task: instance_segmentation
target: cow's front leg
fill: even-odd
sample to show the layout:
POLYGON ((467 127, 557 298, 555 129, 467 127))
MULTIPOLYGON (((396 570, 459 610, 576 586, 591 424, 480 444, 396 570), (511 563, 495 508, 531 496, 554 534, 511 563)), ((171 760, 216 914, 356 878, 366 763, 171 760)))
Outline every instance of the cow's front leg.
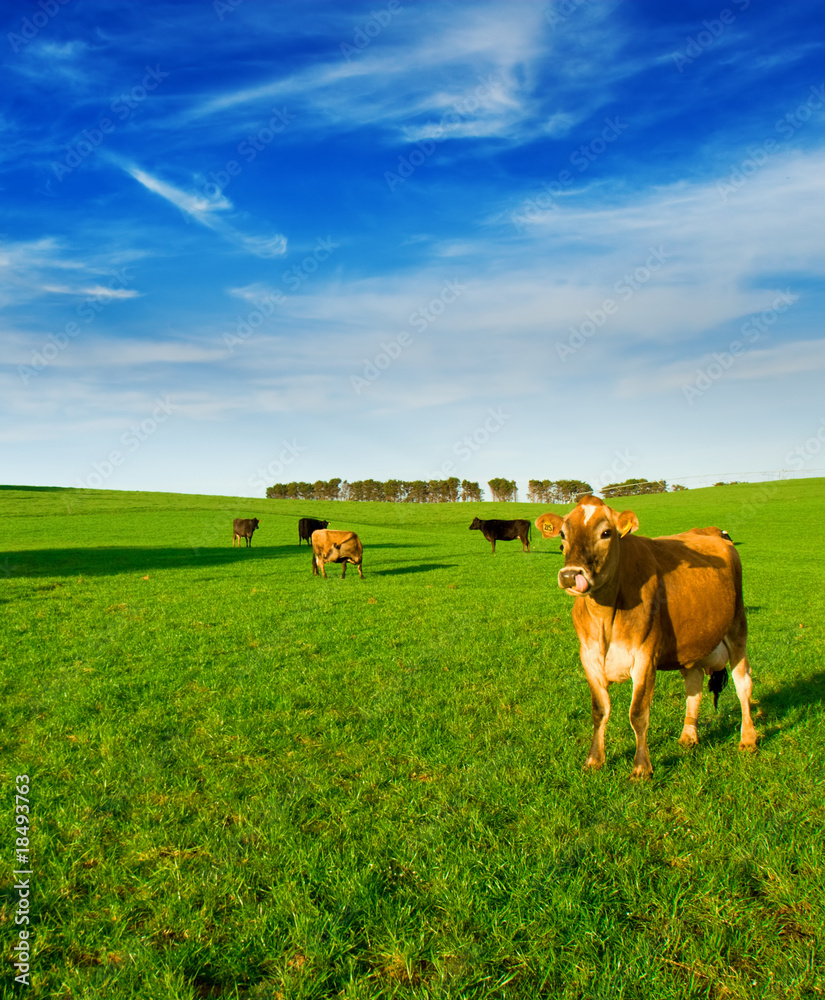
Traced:
POLYGON ((343 560, 342 566, 342 570, 341 579, 343 580, 345 577, 346 570, 347 566, 348 565, 347 560, 343 560))
POLYGON ((703 693, 704 671, 700 666, 695 666, 688 668, 679 668, 684 681, 686 700, 686 708, 683 729, 679 739, 680 746, 689 747, 698 744, 698 725, 699 709, 703 693))
POLYGON ((630 722, 636 737, 636 751, 631 778, 646 778, 652 776, 653 770, 648 749, 647 739, 650 711, 655 682, 655 668, 650 661, 645 660, 634 668, 631 674, 633 681, 633 691, 630 709, 630 722))
POLYGON ((600 768, 605 763, 605 733, 611 710, 611 705, 607 685, 588 677, 591 694, 593 736, 589 754, 585 762, 585 766, 594 769, 600 768))
POLYGON ((604 667, 604 656, 599 646, 592 646, 582 642, 580 646, 580 657, 591 694, 593 733, 590 751, 584 766, 593 769, 599 769, 605 762, 605 734, 611 711, 611 705, 604 667))

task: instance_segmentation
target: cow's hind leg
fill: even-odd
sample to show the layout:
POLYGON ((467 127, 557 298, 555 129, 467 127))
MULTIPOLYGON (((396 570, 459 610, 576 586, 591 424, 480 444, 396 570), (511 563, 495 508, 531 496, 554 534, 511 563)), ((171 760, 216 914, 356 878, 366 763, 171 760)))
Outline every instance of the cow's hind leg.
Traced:
POLYGON ((704 672, 700 666, 695 666, 679 668, 684 681, 686 700, 685 718, 682 732, 678 742, 684 747, 695 746, 698 742, 698 724, 699 710, 703 692, 704 672))
POLYGON ((746 653, 746 628, 744 624, 744 609, 742 609, 741 622, 736 622, 723 641, 728 650, 731 667, 731 673, 741 708, 740 750, 756 750, 757 733, 752 720, 750 702, 752 690, 752 681, 750 665, 746 653))

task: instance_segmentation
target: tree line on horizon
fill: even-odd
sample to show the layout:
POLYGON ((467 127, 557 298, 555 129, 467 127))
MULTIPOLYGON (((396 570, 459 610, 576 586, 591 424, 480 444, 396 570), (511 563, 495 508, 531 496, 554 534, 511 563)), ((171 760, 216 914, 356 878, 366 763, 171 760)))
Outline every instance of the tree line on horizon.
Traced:
MULTIPOLYGON (((270 499, 291 499, 333 501, 428 502, 481 502, 483 491, 478 483, 451 477, 445 480, 425 480, 406 481, 391 479, 383 482, 370 479, 350 482, 337 478, 326 481, 275 484, 267 488, 266 497, 270 499)), ((593 492, 592 486, 585 481, 569 479, 555 481, 530 479, 526 499, 532 503, 563 504, 574 502, 579 497, 593 492)), ((608 484, 599 491, 606 498, 683 490, 687 488, 676 483, 671 487, 663 480, 628 479, 621 483, 608 484)), ((493 501, 514 503, 518 498, 517 481, 497 477, 487 483, 493 501)))
POLYGON ((445 480, 407 481, 392 479, 383 482, 369 479, 350 482, 337 478, 313 483, 299 482, 274 485, 266 489, 266 497, 272 499, 309 499, 329 501, 434 502, 481 501, 482 491, 478 483, 451 477, 445 480))

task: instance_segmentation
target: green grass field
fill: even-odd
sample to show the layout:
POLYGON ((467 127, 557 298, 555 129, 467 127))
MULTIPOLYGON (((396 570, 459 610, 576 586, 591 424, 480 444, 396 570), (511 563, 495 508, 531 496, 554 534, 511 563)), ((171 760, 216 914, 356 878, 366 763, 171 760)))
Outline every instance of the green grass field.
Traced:
POLYGON ((731 684, 721 697, 718 715, 704 699, 698 749, 678 747, 684 703, 679 675, 659 675, 649 742, 655 773, 650 782, 630 782, 634 741, 627 717, 631 685, 614 687, 606 767, 593 775, 582 770, 591 737, 589 694, 579 662, 569 597, 557 588, 558 544, 533 535, 533 552, 524 556, 519 542, 499 543, 494 559, 480 533, 467 530, 472 517, 536 517, 544 508, 528 504, 331 504, 102 491, 2 488, 0 810, 2 996, 81 998, 565 998, 799 998, 825 995, 825 733, 823 648, 825 480, 797 480, 626 499, 649 536, 715 523, 731 532, 744 564, 759 753, 738 752, 739 706, 731 684), (11 948, 16 941, 14 793, 17 774, 31 777, 32 985, 15 987, 11 948), (330 517, 332 528, 353 528, 364 542, 364 581, 331 565, 327 581, 312 576, 310 551, 296 544, 301 515, 330 517), (262 523, 249 550, 231 547, 231 519, 258 516, 262 523))

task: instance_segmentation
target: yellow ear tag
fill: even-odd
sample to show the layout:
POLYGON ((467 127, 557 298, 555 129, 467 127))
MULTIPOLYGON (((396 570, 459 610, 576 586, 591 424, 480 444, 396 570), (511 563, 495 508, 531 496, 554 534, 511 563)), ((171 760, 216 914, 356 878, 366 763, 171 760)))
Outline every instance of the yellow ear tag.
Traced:
POLYGON ((632 524, 628 523, 622 531, 620 537, 624 537, 632 531, 632 524))

